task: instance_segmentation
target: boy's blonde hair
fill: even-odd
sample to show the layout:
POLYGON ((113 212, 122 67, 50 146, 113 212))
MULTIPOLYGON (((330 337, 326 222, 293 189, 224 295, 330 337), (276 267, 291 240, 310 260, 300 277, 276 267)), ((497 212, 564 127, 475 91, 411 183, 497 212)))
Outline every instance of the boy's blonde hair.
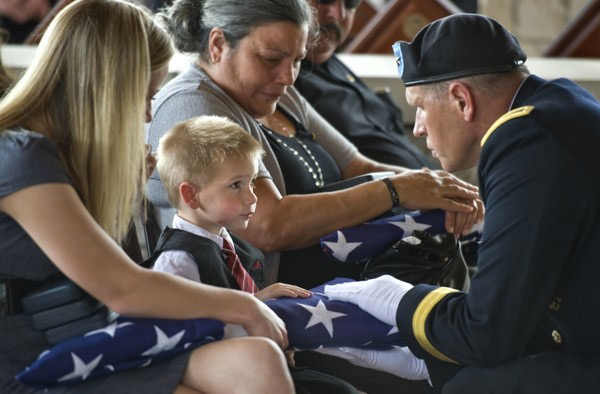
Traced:
POLYGON ((224 117, 216 116, 200 116, 179 123, 159 139, 157 169, 168 196, 169 200, 174 207, 179 208, 179 187, 182 182, 189 182, 201 188, 212 178, 215 168, 230 157, 256 160, 260 158, 264 151, 260 143, 236 123, 224 117))
POLYGON ((42 120, 45 130, 37 130, 57 144, 74 186, 87 209, 102 228, 118 242, 127 234, 134 207, 145 181, 145 156, 143 123, 146 106, 146 98, 151 71, 167 64, 174 50, 168 33, 154 21, 152 16, 146 9, 128 2, 116 0, 79 0, 71 3, 56 15, 43 36, 31 64, 23 75, 0 102, 0 133, 7 129, 21 125, 32 119, 42 120))

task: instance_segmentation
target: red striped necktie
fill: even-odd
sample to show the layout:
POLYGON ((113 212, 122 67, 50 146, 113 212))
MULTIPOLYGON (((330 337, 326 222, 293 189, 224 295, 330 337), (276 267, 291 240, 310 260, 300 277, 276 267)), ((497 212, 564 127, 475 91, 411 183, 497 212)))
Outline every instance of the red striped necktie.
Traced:
POLYGON ((254 294, 258 291, 258 289, 253 279, 243 266, 231 243, 227 240, 223 238, 223 251, 225 258, 225 262, 241 290, 247 292, 254 294))

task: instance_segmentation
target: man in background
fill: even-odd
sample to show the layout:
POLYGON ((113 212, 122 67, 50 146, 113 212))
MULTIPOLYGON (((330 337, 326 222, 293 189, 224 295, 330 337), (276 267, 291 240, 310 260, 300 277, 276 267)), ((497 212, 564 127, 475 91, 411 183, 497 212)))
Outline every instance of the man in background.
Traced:
POLYGON ((13 44, 23 43, 31 33, 50 11, 56 0, 0 0, 0 27, 6 30, 9 34, 8 43, 15 43, 13 44))
POLYGON ((295 86, 300 92, 322 116, 356 145, 361 153, 374 160, 410 168, 435 167, 432 161, 419 150, 404 133, 403 119, 401 110, 393 101, 388 92, 375 93, 346 66, 340 60, 334 53, 346 40, 351 30, 357 8, 362 0, 310 0, 317 13, 320 31, 318 41, 309 51, 306 58, 303 62, 295 86))

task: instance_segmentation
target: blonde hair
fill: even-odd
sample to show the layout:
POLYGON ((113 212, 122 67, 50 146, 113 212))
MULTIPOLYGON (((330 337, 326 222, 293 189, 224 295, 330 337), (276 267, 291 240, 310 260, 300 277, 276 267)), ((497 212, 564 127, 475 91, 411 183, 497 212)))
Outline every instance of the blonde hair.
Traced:
POLYGON ((230 157, 258 160, 263 153, 263 149, 260 143, 237 124, 226 118, 217 116, 201 116, 178 123, 159 139, 157 169, 167 193, 169 200, 174 207, 179 207, 179 185, 184 182, 189 182, 199 187, 210 181, 216 167, 230 157))
POLYGON ((57 144, 74 186, 84 204, 102 228, 117 241, 121 241, 127 232, 136 199, 145 180, 145 154, 143 125, 145 110, 145 102, 151 70, 163 67, 174 52, 168 34, 153 21, 151 15, 142 7, 119 0, 77 0, 57 14, 44 34, 29 68, 0 103, 0 130, 25 124, 34 119, 43 124, 44 130, 37 130, 57 144))

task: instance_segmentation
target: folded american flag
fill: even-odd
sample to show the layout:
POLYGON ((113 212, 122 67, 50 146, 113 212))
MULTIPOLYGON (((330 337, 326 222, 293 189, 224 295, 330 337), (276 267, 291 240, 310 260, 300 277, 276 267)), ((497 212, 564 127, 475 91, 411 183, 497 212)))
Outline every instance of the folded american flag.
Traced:
POLYGON ((16 379, 27 385, 40 389, 75 383, 104 376, 111 373, 128 369, 147 366, 199 346, 222 338, 224 323, 213 319, 202 319, 180 320, 132 318, 120 316, 108 326, 62 342, 41 354, 36 361, 17 375, 16 379))
MULTIPOLYGON (((359 225, 338 230, 322 237, 320 241, 324 253, 338 261, 352 263, 363 263, 368 259, 379 255, 398 240, 412 235, 415 230, 421 231, 425 230, 434 235, 446 232, 444 223, 445 213, 441 210, 432 210, 428 211, 415 211, 404 214, 389 216, 359 225)), ((462 244, 479 240, 481 234, 483 223, 473 226, 470 234, 460 239, 462 244)))
POLYGON ((352 303, 330 300, 324 293, 324 285, 342 283, 352 280, 345 278, 337 278, 327 283, 312 289, 313 295, 308 298, 283 298, 268 300, 267 304, 286 324, 290 345, 297 350, 306 350, 324 347, 354 347, 374 349, 389 349, 395 346, 404 346, 396 327, 382 322, 352 303))
MULTIPOLYGON (((76 383, 104 376, 114 372, 143 367, 210 342, 222 339, 224 324, 218 320, 204 319, 177 320, 132 318, 121 316, 108 326, 62 342, 42 353, 34 362, 15 377, 24 384, 40 389, 76 383)), ((404 346, 396 328, 382 322, 353 304, 345 302, 329 300, 324 293, 324 285, 346 282, 352 279, 339 278, 312 289, 313 295, 308 298, 280 298, 267 301, 267 305, 273 309, 286 323, 290 345, 297 349, 315 349, 321 347, 360 347, 374 349, 388 349, 394 346, 404 346)))

